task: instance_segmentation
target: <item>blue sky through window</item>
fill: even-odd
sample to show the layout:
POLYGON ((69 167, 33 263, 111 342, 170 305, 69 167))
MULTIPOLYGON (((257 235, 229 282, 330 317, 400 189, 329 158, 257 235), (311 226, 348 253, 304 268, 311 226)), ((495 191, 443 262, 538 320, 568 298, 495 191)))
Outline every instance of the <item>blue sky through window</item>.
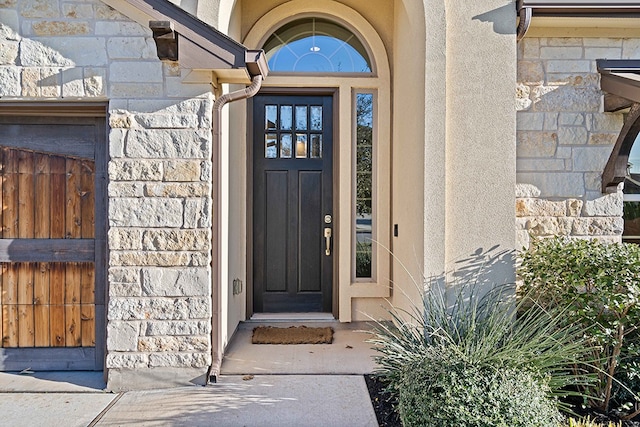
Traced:
POLYGON ((323 19, 307 18, 287 24, 276 31, 267 41, 264 47, 268 60, 270 70, 275 71, 325 73, 367 73, 372 71, 365 49, 358 39, 352 32, 337 24, 323 19))

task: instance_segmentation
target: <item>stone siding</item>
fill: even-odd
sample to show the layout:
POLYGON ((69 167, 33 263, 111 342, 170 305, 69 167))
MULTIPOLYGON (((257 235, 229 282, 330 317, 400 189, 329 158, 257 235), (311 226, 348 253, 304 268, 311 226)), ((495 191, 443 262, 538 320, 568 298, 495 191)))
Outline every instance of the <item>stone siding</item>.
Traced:
POLYGON ((198 369, 202 375, 210 362, 211 279, 210 262, 211 238, 211 117, 213 98, 209 84, 182 84, 185 72, 174 63, 158 61, 151 31, 127 18, 98 0, 69 1, 63 0, 13 0, 0 2, 0 100, 23 101, 108 101, 108 152, 108 289, 106 363, 112 389, 137 387, 127 383, 127 370, 135 368, 134 378, 160 368, 198 369))
POLYGON ((640 41, 627 39, 595 38, 525 38, 518 44, 517 129, 517 179, 516 210, 517 244, 519 248, 528 247, 530 236, 566 235, 583 238, 594 237, 606 240, 620 241, 623 229, 622 186, 617 194, 604 195, 601 191, 601 175, 623 124, 623 113, 603 113, 603 94, 599 88, 599 76, 596 66, 596 58, 616 59, 636 57, 640 54, 640 41))

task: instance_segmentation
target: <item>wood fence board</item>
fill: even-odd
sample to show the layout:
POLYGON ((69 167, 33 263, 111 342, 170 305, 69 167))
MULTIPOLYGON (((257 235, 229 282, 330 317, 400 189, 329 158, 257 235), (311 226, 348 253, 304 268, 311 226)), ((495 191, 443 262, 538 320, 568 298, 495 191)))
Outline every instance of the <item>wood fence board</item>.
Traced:
POLYGON ((91 304, 95 303, 95 268, 94 263, 81 263, 81 296, 80 300, 82 304, 91 304))
POLYGON ((51 185, 50 183, 51 179, 50 156, 36 152, 35 157, 35 221, 34 238, 50 238, 50 233, 51 185))
POLYGON ((81 232, 81 175, 80 161, 68 158, 66 160, 66 198, 65 227, 66 229, 65 238, 81 238, 81 232))
POLYGON ((91 304, 81 304, 81 332, 82 340, 81 345, 84 347, 90 347, 95 346, 95 305, 91 304))
POLYGON ((51 345, 55 347, 61 347, 65 346, 65 339, 66 335, 65 328, 65 312, 64 308, 65 294, 65 268, 64 264, 58 263, 50 263, 50 327, 51 345))
POLYGON ((19 195, 18 202, 18 238, 34 238, 34 157, 32 152, 19 151, 18 158, 19 163, 18 168, 18 191, 19 195))
POLYGON ((49 308, 50 300, 49 296, 50 292, 49 283, 49 264, 45 262, 36 264, 34 275, 34 300, 35 338, 35 347, 46 347, 50 345, 50 312, 49 308))
POLYGON ((3 318, 4 320, 2 330, 2 347, 18 347, 18 312, 17 305, 2 305, 3 313, 3 318))
POLYGON ((51 187, 50 188, 51 201, 50 206, 50 238, 65 238, 65 215, 66 193, 66 175, 65 158, 52 155, 50 162, 51 175, 50 180, 51 187))
POLYGON ((66 269, 65 288, 65 304, 80 304, 80 290, 81 272, 78 263, 72 263, 74 262, 65 264, 66 269))
POLYGON ((31 263, 17 263, 18 269, 18 281, 17 279, 18 290, 19 332, 19 347, 30 347, 34 346, 35 339, 34 326, 34 320, 33 301, 34 295, 33 272, 33 268, 31 263))
POLYGON ((81 164, 81 216, 81 238, 95 238, 95 211, 94 207, 95 203, 95 193, 94 189, 95 185, 95 162, 83 161, 81 164))
POLYGON ((35 340, 34 347, 47 347, 51 346, 50 333, 50 306, 48 305, 35 305, 34 308, 35 332, 35 340))
POLYGON ((18 347, 34 347, 35 343, 35 334, 34 309, 34 305, 21 305, 17 305, 19 317, 18 347))
POLYGON ((64 305, 50 305, 50 325, 51 347, 64 347, 65 345, 66 334, 65 327, 65 309, 64 305))
POLYGON ((65 347, 78 347, 82 345, 81 332, 81 318, 80 303, 76 304, 69 304, 65 305, 65 330, 66 336, 65 347))
POLYGON ((5 161, 5 172, 2 190, 3 196, 3 215, 2 219, 3 223, 3 238, 13 238, 18 237, 18 229, 17 225, 18 217, 18 182, 17 159, 17 154, 15 150, 4 149, 5 161))

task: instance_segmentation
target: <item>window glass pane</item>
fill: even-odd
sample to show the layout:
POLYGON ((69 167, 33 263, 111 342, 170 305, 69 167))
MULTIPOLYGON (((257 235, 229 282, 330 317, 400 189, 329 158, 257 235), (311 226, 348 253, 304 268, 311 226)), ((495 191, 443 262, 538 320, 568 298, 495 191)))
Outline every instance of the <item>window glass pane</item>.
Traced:
POLYGON ((276 129, 277 129, 277 106, 275 105, 266 105, 265 108, 265 129, 269 130, 276 129))
POLYGON ((281 146, 280 144, 281 149, 280 156, 282 158, 291 158, 292 156, 292 135, 290 134, 281 134, 280 138, 281 146))
POLYGON ((269 134, 265 134, 265 158, 277 158, 277 134, 267 133, 269 134))
POLYGON ((296 130, 307 130, 307 107, 305 106, 296 106, 295 110, 296 130))
POLYGON ((358 93, 356 97, 356 168, 356 197, 355 204, 356 208, 355 217, 356 246, 355 250, 356 278, 372 278, 372 272, 373 204, 372 206, 373 189, 373 93, 358 93))
POLYGON ((311 140, 311 150, 310 157, 313 158, 322 158, 322 135, 318 134, 313 134, 310 136, 311 140))
POLYGON ((322 130, 322 106, 310 106, 310 129, 320 131, 322 130))
POLYGON ((296 134, 296 157, 299 158, 306 158, 307 156, 307 135, 305 134, 296 134))
POLYGON ((280 112, 280 130, 292 130, 292 105, 282 105, 280 112))
POLYGON ((303 18, 287 24, 278 29, 267 41, 263 47, 268 61, 269 69, 273 71, 332 73, 368 73, 372 71, 369 56, 364 46, 355 34, 343 26, 325 19, 317 18, 303 18))

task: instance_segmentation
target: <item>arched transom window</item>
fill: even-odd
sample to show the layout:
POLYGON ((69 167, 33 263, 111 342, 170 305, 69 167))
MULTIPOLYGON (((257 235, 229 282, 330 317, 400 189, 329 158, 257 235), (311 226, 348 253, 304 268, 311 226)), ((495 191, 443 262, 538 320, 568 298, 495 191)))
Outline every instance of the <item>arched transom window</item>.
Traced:
POLYGON ((372 73, 371 62, 365 48, 356 35, 346 28, 334 22, 320 18, 311 17, 296 20, 281 27, 270 36, 263 47, 267 57, 270 70, 277 72, 326 73, 372 73))

